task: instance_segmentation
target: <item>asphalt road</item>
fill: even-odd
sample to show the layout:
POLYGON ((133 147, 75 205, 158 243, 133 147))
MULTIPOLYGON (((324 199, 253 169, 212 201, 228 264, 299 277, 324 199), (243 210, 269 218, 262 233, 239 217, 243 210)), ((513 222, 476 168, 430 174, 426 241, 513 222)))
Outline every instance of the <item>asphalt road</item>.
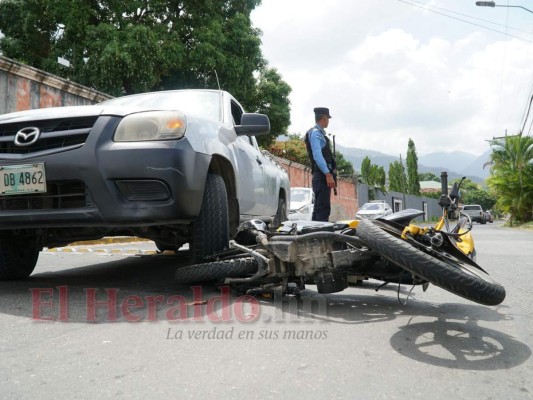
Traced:
MULTIPOLYGON (((172 280, 174 269, 185 261, 185 256, 154 255, 151 242, 42 252, 35 272, 27 282, 0 282, 0 399, 98 399, 107 397, 131 399, 213 398, 397 399, 533 399, 533 364, 531 360, 533 329, 531 301, 533 269, 533 232, 507 229, 496 224, 476 225, 474 229, 479 263, 507 288, 507 299, 497 307, 480 306, 432 286, 425 293, 417 286, 405 305, 400 304, 396 286, 387 286, 376 292, 377 283, 367 282, 361 287, 351 287, 341 293, 322 296, 309 287, 300 300, 237 297, 215 287, 178 287, 172 280)), ((402 287, 399 297, 403 303, 407 298, 410 287, 402 287)))

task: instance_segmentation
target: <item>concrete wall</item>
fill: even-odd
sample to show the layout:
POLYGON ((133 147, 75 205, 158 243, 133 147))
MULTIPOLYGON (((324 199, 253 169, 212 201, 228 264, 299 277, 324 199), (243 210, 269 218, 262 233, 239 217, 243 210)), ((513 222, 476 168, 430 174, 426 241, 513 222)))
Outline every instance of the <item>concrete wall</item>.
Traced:
POLYGON ((111 98, 111 96, 36 69, 7 58, 0 55, 0 114, 31 109, 60 106, 81 105, 93 104, 111 98))
MULTIPOLYGON (((346 219, 353 219, 358 208, 357 189, 356 181, 340 178, 338 181, 337 190, 337 197, 332 192, 331 203, 332 211, 330 217, 330 221, 346 219)), ((310 169, 301 164, 284 159, 276 158, 288 173, 291 187, 312 187, 312 177, 310 169)))

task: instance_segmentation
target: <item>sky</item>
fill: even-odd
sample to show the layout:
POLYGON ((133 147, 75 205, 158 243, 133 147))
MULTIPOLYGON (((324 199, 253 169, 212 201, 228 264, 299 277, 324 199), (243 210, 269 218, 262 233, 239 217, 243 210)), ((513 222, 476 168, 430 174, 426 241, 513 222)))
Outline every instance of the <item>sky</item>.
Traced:
MULTIPOLYGON (((332 117, 328 130, 340 145, 379 151, 390 155, 406 154, 409 137, 413 140, 418 154, 459 151, 480 155, 489 149, 488 140, 507 134, 516 134, 521 129, 527 105, 533 93, 533 13, 513 6, 521 6, 533 11, 533 0, 500 0, 497 7, 479 7, 471 0, 264 0, 252 13, 252 24, 262 31, 262 51, 270 66, 276 69, 291 87, 291 123, 289 133, 304 134, 314 123, 313 107, 329 107, 332 117)), ((524 132, 529 131, 531 116, 524 132)))

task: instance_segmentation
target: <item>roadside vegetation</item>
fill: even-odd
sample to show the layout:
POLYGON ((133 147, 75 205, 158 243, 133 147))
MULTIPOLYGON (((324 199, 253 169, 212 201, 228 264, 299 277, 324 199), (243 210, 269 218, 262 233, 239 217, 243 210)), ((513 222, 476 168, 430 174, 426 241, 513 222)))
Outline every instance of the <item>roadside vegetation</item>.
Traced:
MULTIPOLYGON (((0 40, 0 51, 4 56, 114 96, 170 89, 202 88, 227 90, 240 100, 247 111, 269 114, 273 134, 285 134, 290 123, 290 87, 275 69, 270 67, 261 50, 261 31, 252 26, 250 14, 260 4, 260 0, 237 1, 231 0, 212 1, 180 0, 142 2, 138 1, 5 0, 0 2, 0 30, 4 35, 0 40)), ((269 145, 274 139, 273 135, 259 137, 262 145, 269 145)))
MULTIPOLYGON (((260 145, 276 155, 307 165, 308 161, 303 138, 292 134, 287 141, 274 141, 278 135, 286 134, 290 123, 290 87, 276 70, 270 67, 261 50, 261 32, 252 26, 250 15, 262 0, 235 1, 225 0, 205 2, 193 0, 173 0, 161 2, 117 1, 106 0, 74 2, 70 0, 5 0, 0 2, 0 53, 7 57, 114 96, 161 90, 191 88, 225 89, 241 100, 246 111, 269 114, 272 135, 258 137, 260 145)), ((493 152, 488 166, 492 172, 485 187, 468 181, 463 184, 463 203, 482 205, 484 210, 490 209, 495 216, 508 215, 510 225, 525 224, 533 220, 533 137, 520 134, 492 140, 493 152)), ((389 165, 388 177, 383 167, 372 164, 370 158, 364 159, 360 173, 337 151, 338 174, 342 177, 351 177, 383 191, 395 191, 420 196, 420 180, 428 180, 427 173, 419 174, 415 143, 409 138, 405 169, 402 159, 389 165)))
POLYGON ((529 226, 533 218, 533 138, 529 136, 524 136, 520 134, 493 140, 491 144, 493 151, 490 162, 491 174, 487 181, 489 186, 497 195, 497 206, 501 211, 510 215, 509 226, 522 225, 529 226))

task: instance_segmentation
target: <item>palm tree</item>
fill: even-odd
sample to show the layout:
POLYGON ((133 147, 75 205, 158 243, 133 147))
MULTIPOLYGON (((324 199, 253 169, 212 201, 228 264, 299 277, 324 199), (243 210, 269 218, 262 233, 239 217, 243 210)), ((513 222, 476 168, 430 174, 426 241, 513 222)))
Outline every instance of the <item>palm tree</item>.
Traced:
POLYGON ((529 136, 523 136, 520 134, 503 138, 495 139, 490 143, 494 150, 491 156, 491 175, 488 179, 488 185, 498 194, 498 201, 503 210, 510 213, 511 217, 511 226, 514 220, 521 222, 526 222, 533 219, 533 138, 529 136))

